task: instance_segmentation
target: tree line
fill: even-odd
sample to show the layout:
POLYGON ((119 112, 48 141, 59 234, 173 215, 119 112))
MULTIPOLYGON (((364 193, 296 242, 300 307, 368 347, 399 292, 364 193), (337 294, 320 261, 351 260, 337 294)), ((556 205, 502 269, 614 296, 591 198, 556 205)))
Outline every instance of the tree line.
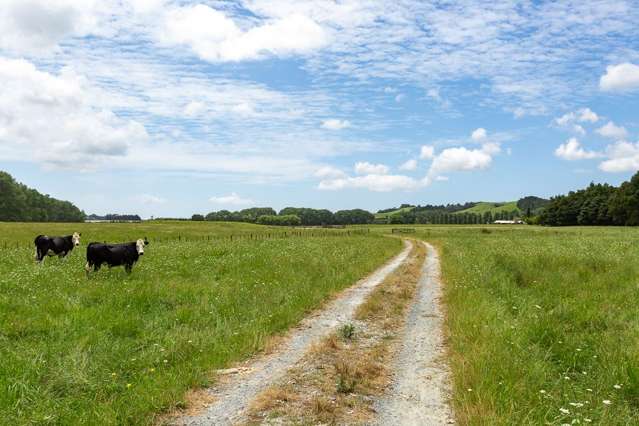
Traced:
POLYGON ((607 184, 597 184, 591 183, 587 188, 551 198, 550 202, 537 217, 536 220, 539 224, 553 226, 590 225, 611 225, 634 226, 639 225, 639 171, 628 181, 622 183, 618 188, 607 184))
POLYGON ((136 214, 107 214, 103 216, 93 214, 86 216, 86 220, 102 221, 121 222, 140 221, 142 220, 140 216, 136 214))
POLYGON ((361 209, 341 210, 334 213, 326 209, 287 207, 277 212, 273 208, 267 207, 257 207, 235 211, 223 210, 211 212, 205 215, 195 214, 192 216, 192 220, 244 222, 273 225, 294 226, 298 225, 309 226, 334 225, 369 224, 374 222, 375 217, 372 213, 361 209))
POLYGON ((38 191, 18 182, 8 173, 0 171, 0 221, 41 222, 80 222, 85 220, 85 213, 70 202, 56 199, 38 192, 38 191))
POLYGON ((487 224, 492 223, 496 220, 512 220, 520 216, 519 210, 505 211, 500 211, 493 213, 489 211, 482 213, 467 212, 463 213, 449 213, 445 211, 435 210, 426 210, 418 211, 413 210, 394 213, 388 216, 385 223, 394 224, 487 224))

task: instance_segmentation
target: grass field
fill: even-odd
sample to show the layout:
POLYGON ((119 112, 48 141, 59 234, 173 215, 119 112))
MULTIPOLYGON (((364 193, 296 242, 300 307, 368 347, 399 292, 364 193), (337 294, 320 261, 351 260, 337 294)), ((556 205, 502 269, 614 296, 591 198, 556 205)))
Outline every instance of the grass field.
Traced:
MULTIPOLYGON (((187 389, 207 383, 210 371, 246 357, 263 347, 269 336, 284 330, 332 293, 352 283, 401 248, 398 240, 379 237, 397 225, 371 227, 370 234, 311 236, 310 231, 296 237, 266 239, 228 238, 232 235, 273 234, 284 230, 242 224, 184 223, 116 225, 80 225, 84 241, 134 239, 143 234, 157 239, 129 277, 121 269, 105 270, 87 280, 83 271, 83 248, 64 261, 49 258, 43 267, 33 265, 33 249, 21 246, 0 251, 0 389, 0 424, 149 424, 158 412, 180 404, 187 389), (226 238, 209 241, 192 241, 203 235, 226 238)), ((417 236, 438 246, 442 261, 450 361, 454 382, 453 403, 458 422, 463 425, 574 424, 639 425, 639 228, 547 228, 524 226, 413 226, 417 236)), ((0 224, 0 230, 14 242, 31 241, 39 225, 0 224)), ((75 225, 52 225, 45 233, 71 233, 75 225)))
POLYGON ((92 241, 108 241, 112 242, 125 241, 134 241, 139 238, 146 236, 152 240, 169 240, 181 238, 204 238, 208 236, 218 238, 247 235, 261 235, 269 232, 276 233, 281 233, 287 230, 280 227, 267 227, 248 223, 173 221, 151 221, 138 223, 14 223, 0 222, 0 248, 4 248, 5 242, 8 246, 15 247, 17 243, 20 247, 33 245, 34 238, 39 234, 52 235, 69 235, 75 232, 80 232, 83 246, 92 241))
POLYGON ((0 224, 3 237, 12 242, 31 241, 36 234, 82 232, 84 245, 90 240, 123 241, 146 235, 152 238, 173 238, 171 242, 153 241, 129 277, 121 268, 105 269, 87 279, 84 273, 84 246, 72 252, 68 259, 49 258, 42 267, 34 264, 33 251, 28 245, 0 250, 0 417, 2 424, 150 424, 161 411, 181 404, 186 390, 207 383, 212 369, 224 367, 263 348, 269 336, 284 331, 333 293, 347 286, 374 269, 402 248, 399 240, 370 235, 311 236, 265 239, 224 239, 212 241, 173 240, 178 235, 194 238, 204 235, 219 236, 272 232, 268 228, 239 224, 185 223, 121 224, 0 224))
POLYGON ((454 406, 458 422, 464 425, 507 425, 574 424, 639 425, 639 229, 625 228, 453 227, 420 227, 417 235, 440 246, 444 280, 451 367, 454 375, 454 406))

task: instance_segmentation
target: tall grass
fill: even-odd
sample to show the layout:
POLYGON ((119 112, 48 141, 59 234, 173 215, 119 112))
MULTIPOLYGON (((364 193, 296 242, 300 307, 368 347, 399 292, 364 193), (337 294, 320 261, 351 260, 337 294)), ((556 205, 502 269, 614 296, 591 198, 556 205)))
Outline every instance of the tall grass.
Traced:
POLYGON ((451 362, 454 378, 453 402, 459 423, 472 425, 565 424, 639 425, 639 229, 620 228, 458 227, 435 227, 420 227, 420 236, 438 244, 441 249, 451 362))
MULTIPOLYGON (((210 371, 246 357, 262 348, 269 336, 287 329, 333 293, 349 285, 372 270, 401 248, 400 241, 372 236, 296 238, 236 241, 151 243, 129 277, 121 268, 104 269, 88 278, 84 275, 84 246, 64 260, 48 259, 43 266, 34 265, 33 250, 26 248, 3 250, 0 273, 0 424, 150 424, 158 412, 180 404, 187 389, 208 383, 210 371)), ((131 230, 119 224, 106 239, 121 238, 131 230)))

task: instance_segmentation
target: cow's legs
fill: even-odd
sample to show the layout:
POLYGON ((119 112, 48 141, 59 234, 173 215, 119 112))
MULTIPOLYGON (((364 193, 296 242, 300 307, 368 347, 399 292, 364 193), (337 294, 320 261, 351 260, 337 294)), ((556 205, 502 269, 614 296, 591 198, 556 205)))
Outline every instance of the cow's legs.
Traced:
POLYGON ((130 264, 126 264, 125 267, 125 272, 126 270, 127 274, 130 274, 132 271, 132 265, 130 264))

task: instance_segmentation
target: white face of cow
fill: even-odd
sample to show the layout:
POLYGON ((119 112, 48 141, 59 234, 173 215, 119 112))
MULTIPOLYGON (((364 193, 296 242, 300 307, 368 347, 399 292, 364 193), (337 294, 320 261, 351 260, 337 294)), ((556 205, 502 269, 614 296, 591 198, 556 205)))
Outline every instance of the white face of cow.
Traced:
POLYGON ((145 243, 143 239, 138 239, 136 242, 136 248, 138 255, 143 255, 144 253, 144 249, 145 243))
POLYGON ((74 246, 79 246, 80 244, 80 234, 76 232, 72 235, 72 242, 74 246))

